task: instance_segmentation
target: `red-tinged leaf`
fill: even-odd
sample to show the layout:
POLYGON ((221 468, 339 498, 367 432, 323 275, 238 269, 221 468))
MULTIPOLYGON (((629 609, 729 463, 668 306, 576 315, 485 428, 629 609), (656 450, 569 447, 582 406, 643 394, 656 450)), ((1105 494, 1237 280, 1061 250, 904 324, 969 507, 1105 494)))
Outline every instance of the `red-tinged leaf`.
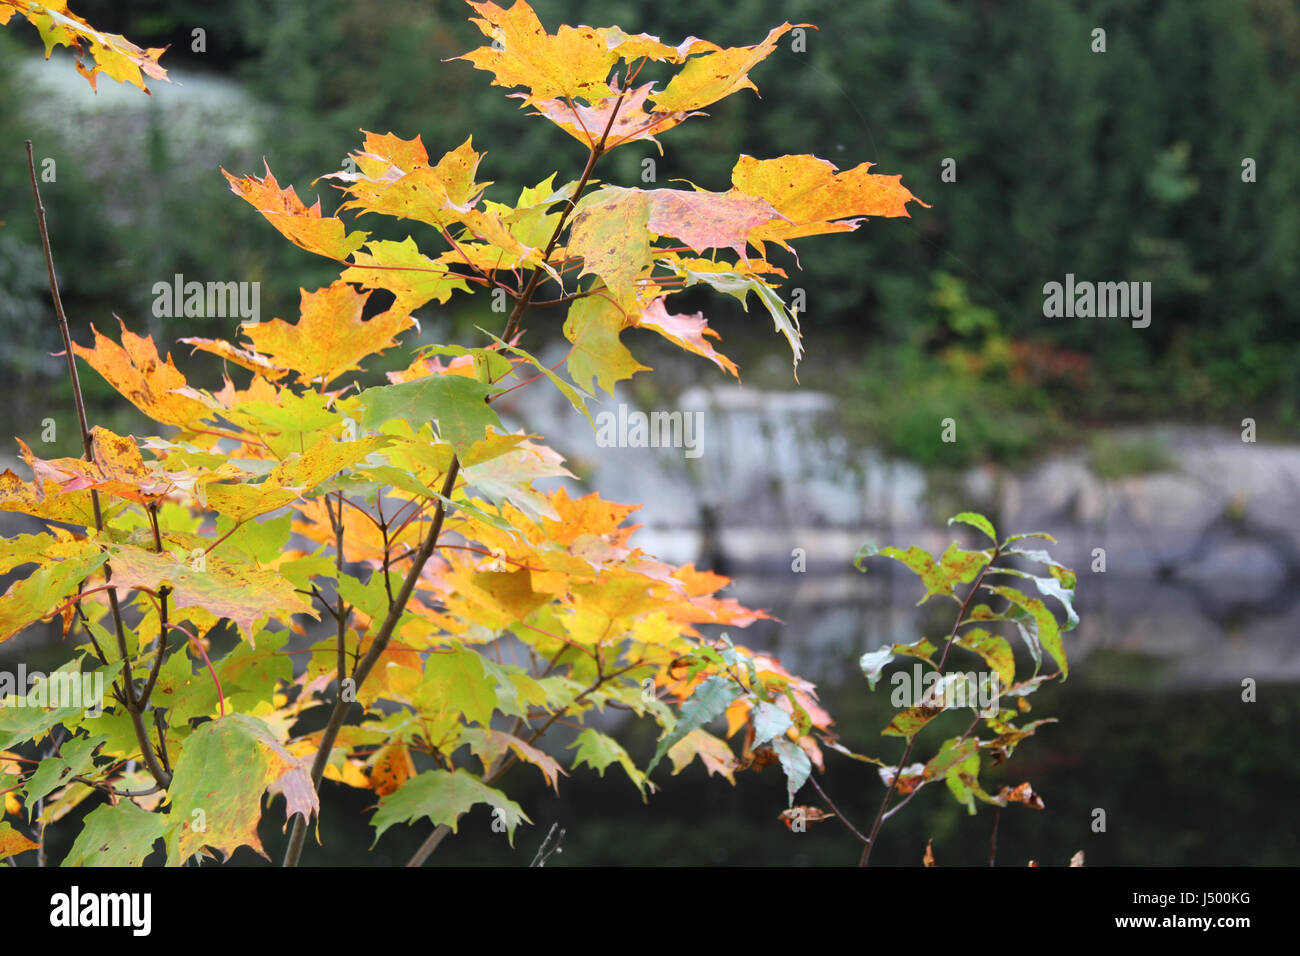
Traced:
POLYGON ((58 486, 59 494, 93 488, 103 492, 144 504, 154 501, 175 487, 171 478, 159 470, 152 470, 146 466, 134 438, 117 435, 105 428, 97 426, 92 431, 92 460, 72 459, 43 460, 36 457, 26 443, 18 439, 25 462, 33 470, 35 488, 48 490, 51 484, 58 486))
MULTIPOLYGON (((668 189, 641 190, 608 186, 595 193, 580 206, 584 210, 610 205, 631 205, 635 210, 643 200, 649 208, 647 227, 652 234, 679 238, 698 254, 714 248, 731 249, 741 256, 745 255, 748 238, 757 225, 784 218, 768 201, 733 189, 725 193, 668 189)), ((624 241, 636 241, 636 236, 626 236, 624 241)))
POLYGON ((5 470, 0 476, 0 511, 18 512, 41 518, 89 527, 94 525, 94 511, 90 492, 61 493, 58 485, 52 482, 41 485, 27 482, 11 470, 5 470))
POLYGON ((225 170, 221 170, 231 185, 232 192, 249 202, 279 231, 296 245, 310 252, 340 261, 345 259, 362 246, 368 234, 357 230, 348 234, 341 219, 322 216, 319 198, 312 207, 307 207, 298 197, 292 186, 282 189, 267 166, 265 179, 251 177, 237 178, 225 170))
MULTIPOLYGON (((608 129, 605 145, 606 151, 625 143, 641 140, 653 142, 662 154, 663 150, 656 136, 678 125, 691 116, 706 115, 697 111, 645 110, 645 102, 655 84, 647 83, 626 94, 617 93, 606 96, 589 107, 559 99, 544 100, 532 103, 537 112, 586 145, 596 147, 608 129), (617 107, 612 127, 609 121, 617 107)), ((521 97, 525 94, 512 94, 521 97)))
POLYGON ((684 111, 699 109, 742 89, 758 90, 748 77, 748 72, 775 50, 779 38, 796 26, 812 28, 811 24, 792 24, 788 22, 771 30, 762 42, 753 46, 732 48, 717 48, 687 61, 685 65, 671 80, 663 92, 651 96, 657 109, 684 111))
POLYGON ((530 6, 522 0, 515 0, 509 11, 491 2, 469 2, 479 16, 470 19, 494 45, 480 47, 456 59, 468 60, 477 68, 494 74, 492 85, 510 88, 523 87, 529 90, 524 103, 558 97, 585 98, 591 103, 601 99, 608 93, 607 77, 618 58, 610 49, 603 34, 591 27, 562 25, 555 36, 548 34, 530 6))
POLYGON ((688 351, 707 358, 721 369, 738 378, 738 369, 734 362, 714 349, 708 338, 719 339, 718 333, 709 327, 702 313, 692 315, 667 313, 664 296, 653 302, 632 320, 635 327, 651 329, 688 351))
POLYGON ((932 839, 927 841, 927 843, 923 857, 923 866, 927 868, 935 867, 936 863, 932 847, 932 839))
POLYGON ((832 163, 803 153, 764 161, 743 154, 732 171, 732 187, 746 194, 765 200, 782 215, 783 219, 757 224, 748 238, 762 251, 764 241, 773 241, 788 249, 787 240, 814 235, 856 230, 866 216, 909 217, 906 205, 911 200, 929 208, 901 184, 901 175, 874 175, 867 172, 873 164, 867 162, 840 174, 832 163))
POLYGON ((488 728, 468 728, 462 735, 462 740, 470 745, 471 749, 483 764, 485 774, 508 751, 513 752, 518 759, 532 764, 540 770, 547 782, 558 792, 558 777, 567 773, 555 759, 523 740, 513 735, 488 728))
POLYGON ((116 344, 92 327, 95 346, 88 348, 72 343, 74 353, 85 360, 118 392, 154 421, 184 428, 191 426, 209 414, 207 407, 193 398, 178 394, 179 390, 187 388, 187 381, 174 365, 170 355, 161 360, 151 336, 137 336, 129 332, 119 318, 123 344, 116 344))
POLYGON ((175 608, 201 607, 218 617, 230 619, 249 642, 253 644, 258 622, 271 618, 287 621, 293 614, 304 613, 319 618, 319 613, 312 604, 295 590, 293 584, 276 572, 230 561, 214 553, 207 553, 199 571, 192 561, 178 561, 172 556, 121 544, 112 549, 112 584, 123 587, 147 587, 155 592, 164 585, 169 587, 169 600, 175 608))
POLYGON ((239 846, 248 846, 266 858, 257 831, 264 792, 285 794, 287 818, 301 812, 307 819, 319 809, 317 796, 302 762, 281 744, 262 720, 245 714, 233 714, 205 724, 188 737, 175 766, 170 792, 171 808, 166 839, 169 865, 180 865, 207 846, 229 857, 239 846))

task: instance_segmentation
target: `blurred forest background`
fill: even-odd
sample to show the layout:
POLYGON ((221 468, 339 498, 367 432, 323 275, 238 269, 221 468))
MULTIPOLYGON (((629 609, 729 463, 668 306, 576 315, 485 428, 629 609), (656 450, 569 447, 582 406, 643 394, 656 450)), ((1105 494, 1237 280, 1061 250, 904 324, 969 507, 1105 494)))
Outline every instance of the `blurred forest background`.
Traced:
MULTIPOLYGON (((840 5, 817 0, 743 0, 713 7, 679 0, 537 0, 543 23, 616 24, 675 42, 692 34, 736 45, 756 42, 781 20, 816 23, 802 54, 784 44, 753 74, 763 98, 737 94, 663 137, 664 157, 649 143, 622 147, 602 167, 606 181, 639 184, 642 158, 655 157, 659 183, 686 176, 703 188, 724 189, 736 156, 813 152, 846 169, 866 159, 903 179, 932 209, 913 208, 913 219, 871 221, 852 236, 806 239, 800 247, 804 269, 789 285, 808 290, 802 383, 839 394, 872 441, 926 465, 1015 460, 1032 447, 1077 438, 1086 424, 1156 419, 1234 424, 1251 415, 1269 437, 1291 437, 1300 427, 1300 159, 1300 7, 1291 0, 1103 0, 1066 4, 1036 0, 871 0, 840 5), (1093 281, 1151 281, 1154 301, 1150 328, 1132 330, 1123 319, 1044 319, 1042 285, 1070 274, 1093 281), (960 445, 935 443, 933 423, 949 414, 966 424, 960 445), (1090 33, 1098 25, 1107 30, 1107 51, 1092 53, 1090 33), (945 157, 956 160, 956 183, 939 180, 945 157), (1244 158, 1255 160, 1258 181, 1242 182, 1244 158)), ((279 179, 332 210, 339 202, 319 175, 338 169, 364 129, 422 137, 435 156, 473 135, 501 200, 557 171, 560 183, 578 176, 581 147, 545 121, 529 117, 467 62, 442 62, 483 42, 462 3, 413 0, 85 0, 78 11, 91 22, 148 46, 171 45, 163 60, 184 86, 159 85, 152 99, 103 83, 92 111, 70 124, 66 110, 23 94, 40 40, 26 27, 0 33, 0 316, 3 374, 35 403, 63 389, 22 157, 22 140, 34 130, 39 155, 58 159, 58 187, 46 187, 58 263, 75 322, 111 327, 113 312, 169 341, 181 335, 234 335, 232 320, 195 319, 165 330, 151 314, 152 284, 178 273, 199 281, 260 280, 264 318, 296 315, 297 289, 327 283, 335 269, 293 247, 230 195, 218 168, 261 175, 264 156, 279 179), (192 50, 194 29, 204 30, 205 51, 192 50)), ((682 311, 704 308, 751 383, 791 386, 788 366, 746 360, 774 352, 764 320, 730 300, 676 297, 682 311)), ((66 63, 59 72, 82 102, 94 95, 66 63)), ((441 315, 483 306, 457 296, 441 315)))

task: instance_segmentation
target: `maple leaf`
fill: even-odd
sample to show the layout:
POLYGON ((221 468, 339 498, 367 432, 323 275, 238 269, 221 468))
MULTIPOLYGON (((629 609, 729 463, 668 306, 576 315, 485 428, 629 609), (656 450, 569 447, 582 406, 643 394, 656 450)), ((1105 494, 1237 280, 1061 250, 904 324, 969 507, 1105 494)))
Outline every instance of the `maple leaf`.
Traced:
POLYGON ((474 379, 452 374, 436 374, 394 385, 374 387, 365 391, 361 398, 361 403, 366 412, 365 425, 377 428, 394 419, 400 419, 418 426, 429 421, 437 421, 440 437, 462 454, 483 437, 489 426, 502 430, 500 418, 485 400, 498 389, 474 379))
POLYGON ((0 822, 0 859, 5 859, 30 850, 39 848, 40 844, 30 839, 5 822, 0 822))
POLYGON ((580 275, 596 274, 602 279, 621 307, 628 308, 636 301, 635 284, 637 277, 653 262, 647 230, 651 212, 647 194, 639 190, 607 188, 583 203, 580 211, 574 218, 566 250, 569 255, 582 256, 584 263, 580 275))
MULTIPOLYGON (((654 87, 654 83, 647 83, 625 94, 613 92, 587 106, 560 99, 540 100, 532 104, 535 114, 545 117, 585 145, 596 148, 605 132, 605 151, 629 142, 646 141, 654 143, 662 156, 664 147, 655 136, 677 126, 692 116, 708 115, 698 111, 676 110, 645 110, 645 104, 654 87), (610 116, 614 114, 614 123, 610 124, 610 116)), ((524 94, 511 94, 517 97, 527 98, 524 94)))
POLYGON ((169 794, 172 806, 166 836, 168 865, 179 865, 207 846, 219 851, 227 858, 239 847, 247 845, 266 858, 257 832, 263 794, 269 790, 286 795, 286 817, 300 814, 308 818, 319 810, 317 795, 303 764, 278 741, 264 722, 246 714, 232 714, 200 726, 187 740, 175 767, 169 794))
POLYGON ((791 24, 787 22, 771 30, 763 41, 753 46, 732 48, 716 48, 688 60, 680 71, 672 78, 663 92, 651 96, 658 109, 682 111, 699 109, 742 89, 758 90, 748 78, 748 72, 775 50, 778 39, 796 26, 816 29, 812 24, 791 24))
MULTIPOLYGON (((395 298, 391 313, 408 314, 432 300, 441 304, 447 302, 453 291, 470 291, 464 278, 421 254, 410 236, 403 241, 372 241, 366 244, 370 254, 358 252, 353 255, 354 265, 343 271, 341 278, 367 289, 383 289, 392 293, 395 298)), ((494 255, 500 256, 495 247, 479 246, 484 249, 492 249, 494 255)), ((446 261, 455 261, 454 255, 446 261)))
POLYGON ((41 460, 35 457, 24 441, 18 439, 25 463, 32 469, 38 495, 52 483, 63 493, 93 488, 143 504, 154 501, 173 487, 173 483, 164 473, 146 467, 134 438, 115 434, 100 425, 91 430, 92 460, 76 459, 41 460))
POLYGON ((615 383, 648 368, 636 361, 618 338, 625 323, 624 314, 617 305, 602 297, 588 296, 572 303, 563 326, 563 334, 574 346, 567 360, 569 375, 580 388, 594 393, 593 381, 612 395, 615 383))
POLYGON ((157 840, 163 837, 167 829, 168 817, 158 813, 148 812, 129 800, 122 800, 115 804, 107 804, 97 807, 86 816, 82 829, 61 865, 69 867, 78 866, 111 866, 140 867, 153 850, 157 840))
POLYGON ((408 747, 400 744, 394 744, 382 748, 375 753, 371 762, 368 781, 371 789, 381 797, 396 792, 407 780, 416 775, 416 770, 408 747))
POLYGON ((782 214, 782 221, 761 222, 749 233, 749 240, 762 250, 764 241, 774 241, 788 250, 787 240, 814 235, 856 230, 865 216, 908 217, 906 203, 915 201, 929 208, 901 184, 901 175, 875 175, 868 172, 873 164, 865 162, 841 174, 832 163, 804 153, 764 161, 742 154, 732 171, 732 186, 749 195, 764 199, 782 214))
POLYGON ((217 355, 272 381, 276 381, 288 374, 289 370, 276 365, 267 358, 254 351, 240 348, 228 341, 198 337, 184 337, 177 341, 194 346, 193 351, 205 351, 217 355))
POLYGON ((168 82, 166 71, 157 62, 168 47, 143 49, 120 35, 99 31, 68 9, 65 0, 41 3, 30 0, 3 0, 0 4, 0 25, 7 23, 15 12, 24 17, 37 28, 45 47, 47 61, 56 45, 70 47, 78 58, 75 67, 97 93, 97 76, 102 74, 117 82, 135 86, 150 95, 143 76, 168 82), (94 61, 94 66, 88 66, 84 58, 87 52, 94 61))
POLYGON ((674 775, 680 773, 697 755, 709 775, 718 774, 734 784, 734 773, 738 766, 734 754, 725 742, 697 727, 688 733, 684 737, 667 750, 667 755, 672 763, 674 775))
MULTIPOLYGON (((713 248, 730 248, 743 257, 749 235, 759 225, 783 217, 767 200, 733 189, 725 193, 668 189, 640 190, 621 187, 607 186, 586 198, 579 205, 581 211, 610 206, 628 205, 635 209, 643 202, 648 207, 647 228, 655 235, 677 237, 698 253, 713 248)), ((629 214, 629 229, 634 225, 629 214)))
POLYGON ((266 164, 266 175, 262 180, 252 177, 236 178, 222 167, 221 171, 231 185, 232 192, 249 202, 279 231, 296 245, 310 252, 340 261, 345 260, 365 242, 368 234, 360 231, 346 233, 344 223, 336 217, 322 217, 319 198, 311 208, 304 205, 292 186, 282 189, 266 164))
POLYGON ((481 47, 454 59, 467 60, 477 68, 493 73, 492 85, 529 88, 524 103, 564 96, 596 101, 608 94, 607 78, 618 57, 610 48, 600 31, 587 26, 573 27, 562 24, 556 35, 549 35, 530 6, 522 0, 517 0, 508 11, 494 3, 468 1, 479 16, 469 18, 494 45, 481 47))
POLYGON ((185 378, 176 368, 169 353, 165 360, 161 359, 151 336, 138 336, 128 331, 119 318, 122 340, 122 345, 115 344, 91 325, 95 344, 89 348, 72 343, 73 352, 86 361, 118 392, 154 421, 184 428, 189 427, 208 415, 208 409, 201 402, 180 393, 187 385, 185 378))
POLYGON ((483 155, 472 148, 472 137, 431 165, 420 135, 407 141, 390 133, 382 135, 366 132, 362 148, 350 155, 358 171, 340 171, 323 176, 346 183, 342 188, 353 198, 342 207, 403 218, 410 218, 441 226, 456 221, 457 215, 468 212, 487 183, 475 183, 476 172, 483 155))
POLYGON ((585 763, 603 777, 604 769, 612 763, 618 763, 642 795, 644 801, 647 796, 647 790, 652 792, 657 788, 648 780, 647 773, 640 771, 622 746, 612 738, 591 728, 586 728, 579 733, 576 739, 569 749, 577 749, 573 763, 574 769, 585 763))
POLYGON ((664 296, 655 300, 633 319, 635 327, 653 330, 686 350, 707 358, 721 369, 738 378, 738 367, 729 359, 715 350, 707 337, 719 338, 718 333, 709 327, 702 313, 673 315, 667 312, 664 296))
POLYGON ((413 324, 410 314, 396 307, 364 322, 362 315, 369 293, 361 294, 341 279, 313 292, 301 289, 300 319, 292 324, 279 319, 243 326, 243 335, 276 366, 296 371, 301 382, 326 384, 344 373, 359 369, 361 359, 395 345, 395 336, 413 324))
POLYGON ((175 608, 200 607, 219 617, 229 618, 249 641, 253 643, 257 622, 270 616, 288 619, 292 614, 303 613, 319 618, 319 612, 295 590, 292 584, 274 571, 260 569, 223 558, 215 554, 205 555, 204 570, 197 570, 191 563, 178 561, 168 553, 160 554, 127 545, 112 548, 113 585, 124 587, 147 587, 154 591, 165 585, 169 588, 169 599, 175 608))
POLYGON ((447 825, 455 834, 460 816, 479 803, 489 804, 506 826, 509 839, 512 846, 514 831, 520 821, 531 822, 520 806, 498 790, 488 787, 478 778, 462 769, 454 772, 435 770, 422 773, 407 782, 400 790, 382 799, 372 821, 376 831, 375 841, 396 822, 411 822, 426 816, 434 825, 447 825))
POLYGON ((44 562, 29 576, 12 584, 0 598, 0 644, 30 625, 45 617, 53 608, 77 592, 79 583, 108 560, 107 555, 96 549, 90 549, 78 555, 62 560, 44 562))

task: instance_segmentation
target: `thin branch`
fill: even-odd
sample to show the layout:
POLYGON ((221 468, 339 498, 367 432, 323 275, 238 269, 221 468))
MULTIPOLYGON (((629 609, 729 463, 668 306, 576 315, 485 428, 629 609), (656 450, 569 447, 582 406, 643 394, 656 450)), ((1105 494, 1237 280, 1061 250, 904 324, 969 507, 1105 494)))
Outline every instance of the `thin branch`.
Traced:
MULTIPOLYGON (((26 140, 26 150, 39 228, 55 312, 63 342, 86 461, 93 461, 93 442, 88 425, 69 328, 60 293, 53 261, 45 210, 40 194, 35 170, 32 140, 26 140)), ((138 710, 127 652, 124 628, 115 589, 109 588, 108 595, 120 652, 123 660, 123 678, 126 704, 137 740, 143 750, 147 766, 159 785, 165 787, 170 784, 171 775, 158 764, 152 753, 148 733, 138 710)), ((103 517, 97 490, 91 489, 92 511, 97 532, 103 532, 103 517)), ((105 581, 111 581, 111 568, 104 564, 105 581)))
POLYGON ((626 95, 624 91, 615 105, 599 144, 592 146, 588 159, 574 194, 569 200, 558 221, 542 257, 542 265, 533 270, 528 283, 519 296, 506 324, 502 339, 509 342, 516 331, 520 319, 529 306, 534 293, 556 244, 588 182, 596 163, 605 151, 605 143, 626 95))
MULTIPOLYGON (((859 867, 866 867, 890 801, 896 789, 913 748, 916 738, 915 733, 908 741, 901 758, 879 807, 867 842, 863 849, 859 863, 859 867)), ((973 599, 979 590, 986 575, 999 555, 999 547, 995 544, 990 560, 981 570, 960 608, 937 668, 941 674, 948 654, 973 599)))
POLYGON ((860 840, 865 843, 868 842, 868 838, 859 831, 845 816, 834 803, 818 782, 815 776, 810 774, 808 779, 825 801, 830 809, 843 824, 860 840))
MULTIPOLYGON (((451 499, 461 462, 453 455, 429 532, 404 581, 401 589, 365 655, 353 671, 354 687, 359 689, 386 649, 425 565, 437 546, 446 513, 445 501, 451 499)), ((318 791, 332 750, 350 705, 340 693, 321 738, 320 746, 313 764, 311 777, 314 789, 318 791)), ((304 815, 297 815, 284 860, 284 866, 296 866, 300 858, 306 835, 308 821, 304 815)))

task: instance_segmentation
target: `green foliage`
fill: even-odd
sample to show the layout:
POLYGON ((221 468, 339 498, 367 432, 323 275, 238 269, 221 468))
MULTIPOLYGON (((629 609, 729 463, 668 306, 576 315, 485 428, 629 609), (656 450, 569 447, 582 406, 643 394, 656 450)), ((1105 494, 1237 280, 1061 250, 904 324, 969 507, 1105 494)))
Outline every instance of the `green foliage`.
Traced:
POLYGON ((975 528, 994 545, 985 551, 963 551, 955 541, 938 560, 920 549, 864 546, 855 564, 866 572, 865 561, 877 556, 894 558, 920 577, 926 590, 921 601, 940 593, 960 605, 950 632, 942 643, 924 639, 911 645, 893 645, 864 653, 859 663, 873 693, 886 667, 901 655, 926 662, 921 687, 913 686, 921 665, 895 671, 888 681, 893 687, 889 701, 898 710, 881 735, 905 740, 902 756, 893 767, 882 765, 880 776, 886 790, 863 851, 862 862, 868 861, 892 798, 897 794, 906 798, 926 785, 942 779, 957 802, 974 815, 977 801, 1000 807, 1016 802, 1041 810, 1044 804, 1029 783, 1002 787, 995 795, 984 791, 979 781, 982 768, 1006 763, 1017 746, 1051 718, 1018 723, 1030 709, 1028 698, 1049 680, 1068 678, 1068 664, 1063 635, 1079 623, 1073 607, 1075 575, 1043 550, 1017 547, 1019 540, 1051 537, 1040 532, 1010 536, 1000 542, 991 521, 978 513, 964 512, 949 520, 975 528), (923 736, 933 739, 932 726, 946 734, 950 712, 968 710, 974 718, 961 735, 944 739, 928 762, 912 762, 915 743, 923 736), (1012 623, 1032 657, 1033 671, 1017 681, 1017 667, 1010 643, 987 628, 1012 623), (989 581, 991 576, 1011 576, 1032 582, 1040 593, 1059 603, 1066 613, 1067 623, 1062 627, 1047 604, 1015 587, 989 581), (986 671, 965 671, 958 665, 947 668, 952 648, 981 661, 986 671), (1005 562, 1008 557, 1046 565, 1048 576, 1030 573, 1005 562), (1043 675, 1044 652, 1057 671, 1043 675), (955 584, 971 583, 963 598, 956 595, 955 584), (990 597, 1000 608, 974 601, 981 596, 990 597))

